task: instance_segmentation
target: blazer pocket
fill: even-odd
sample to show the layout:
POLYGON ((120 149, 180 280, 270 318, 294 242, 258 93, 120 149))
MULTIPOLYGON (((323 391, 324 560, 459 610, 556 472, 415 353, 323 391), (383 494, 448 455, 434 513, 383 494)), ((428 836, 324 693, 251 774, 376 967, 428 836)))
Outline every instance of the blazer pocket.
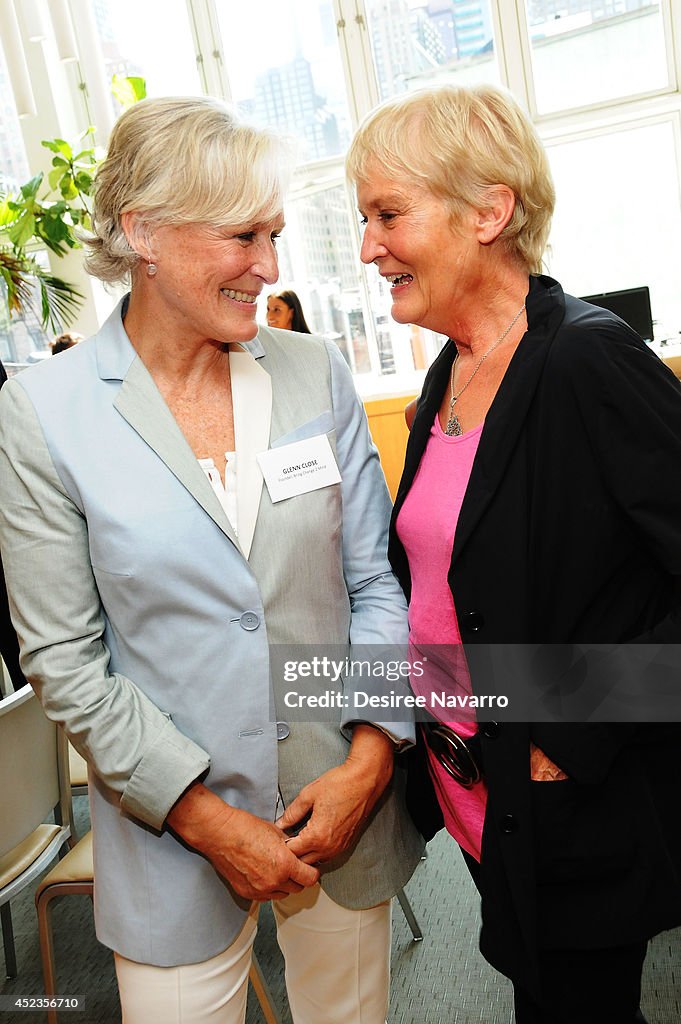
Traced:
POLYGON ((533 780, 530 784, 534 839, 535 869, 539 885, 554 885, 558 883, 580 883, 596 884, 600 878, 610 880, 630 870, 636 859, 637 838, 636 829, 632 827, 628 789, 614 785, 582 786, 569 779, 549 782, 533 780))
POLYGON ((304 423, 276 439, 271 441, 270 447, 275 448, 329 432, 334 429, 335 423, 333 413, 329 410, 323 412, 316 417, 304 423))

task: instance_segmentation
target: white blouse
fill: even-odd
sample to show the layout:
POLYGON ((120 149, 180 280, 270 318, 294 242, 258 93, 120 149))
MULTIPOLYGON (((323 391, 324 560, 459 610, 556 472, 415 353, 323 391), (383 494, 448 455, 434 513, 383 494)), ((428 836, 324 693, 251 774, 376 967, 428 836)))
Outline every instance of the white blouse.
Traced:
POLYGON ((236 452, 225 452, 225 459, 224 486, 219 472, 212 458, 198 459, 199 464, 203 470, 213 489, 235 532, 238 536, 236 479, 236 452))

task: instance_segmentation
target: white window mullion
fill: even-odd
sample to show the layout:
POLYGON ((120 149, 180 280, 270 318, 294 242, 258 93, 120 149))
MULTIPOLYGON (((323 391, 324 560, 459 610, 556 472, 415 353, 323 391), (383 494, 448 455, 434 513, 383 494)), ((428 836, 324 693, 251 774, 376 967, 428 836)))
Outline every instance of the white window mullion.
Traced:
POLYGON ((97 143, 101 146, 105 147, 115 119, 114 110, 111 98, 111 83, 107 80, 103 52, 95 21, 91 0, 70 0, 69 6, 73 23, 77 28, 78 68, 80 72, 79 88, 84 88, 87 107, 94 127, 97 143))
POLYGON ((503 82, 522 106, 529 112, 533 113, 536 107, 532 75, 531 54, 524 0, 497 0, 492 9, 495 32, 495 44, 498 48, 499 64, 503 82))
MULTIPOLYGON (((347 84, 349 108, 354 129, 363 118, 379 101, 378 85, 374 67, 365 6, 363 0, 333 0, 342 63, 347 84)), ((349 187, 347 193, 355 247, 355 253, 359 270, 360 298, 365 327, 367 346, 372 372, 380 373, 380 362, 374 314, 370 304, 366 270, 359 260, 359 250, 361 243, 355 209, 355 197, 349 187)))
POLYGON ((228 100, 231 98, 227 77, 224 71, 224 63, 217 16, 214 0, 187 0, 187 4, 196 51, 196 58, 202 82, 202 86, 206 94, 228 100))
POLYGON ((210 81, 210 61, 206 61, 205 54, 210 52, 206 44, 206 13, 203 0, 187 0, 187 8, 194 47, 196 64, 202 88, 204 94, 211 95, 210 81))
POLYGON ((379 102, 379 91, 372 56, 367 17, 363 0, 333 0, 341 57, 347 85, 350 111, 353 126, 356 127, 364 116, 379 102))
MULTIPOLYGON (((356 208, 356 198, 353 190, 346 181, 346 191, 350 213, 357 264, 360 269, 359 277, 360 285, 360 297, 366 334, 367 347, 373 375, 380 375, 380 356, 376 332, 375 314, 371 304, 369 288, 367 277, 367 267, 359 260, 359 254, 362 242, 356 208)), ((373 267, 374 273, 377 269, 373 267)))
POLYGON ((681 4, 667 0, 663 0, 663 16, 667 41, 667 50, 670 63, 670 80, 677 91, 681 88, 681 4))

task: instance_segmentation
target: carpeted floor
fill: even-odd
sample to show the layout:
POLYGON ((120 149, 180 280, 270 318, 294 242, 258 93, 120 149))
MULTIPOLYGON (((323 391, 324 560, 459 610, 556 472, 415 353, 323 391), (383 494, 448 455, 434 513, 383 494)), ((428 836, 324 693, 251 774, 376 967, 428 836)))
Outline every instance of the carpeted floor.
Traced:
MULTIPOLYGON (((393 980, 389 1024, 512 1024, 510 984, 485 963, 477 950, 478 916, 477 896, 455 844, 442 833, 430 844, 428 858, 420 864, 406 891, 424 935, 424 942, 414 943, 404 914, 395 901, 393 916, 393 980)), ((60 1014, 60 1024, 118 1024, 120 1017, 111 954, 97 943, 94 934, 91 905, 88 897, 71 897, 54 904, 55 954, 60 995, 80 995, 87 1001, 85 1011, 60 1014)), ((9 1007, 11 995, 40 995, 42 985, 33 892, 30 888, 12 902, 19 971, 17 979, 0 981, 0 1024, 43 1024, 44 1013, 17 1012, 9 1007)), ((643 1009, 650 1024, 681 1024, 681 928, 658 937, 651 944, 644 975, 643 1009)), ((277 946, 271 912, 264 907, 255 950, 285 1024, 292 1024, 285 997, 282 960, 277 946)), ((264 1019, 251 991, 246 1024, 263 1024, 264 1019)), ((87 828, 87 798, 76 798, 76 818, 81 831, 87 828)))

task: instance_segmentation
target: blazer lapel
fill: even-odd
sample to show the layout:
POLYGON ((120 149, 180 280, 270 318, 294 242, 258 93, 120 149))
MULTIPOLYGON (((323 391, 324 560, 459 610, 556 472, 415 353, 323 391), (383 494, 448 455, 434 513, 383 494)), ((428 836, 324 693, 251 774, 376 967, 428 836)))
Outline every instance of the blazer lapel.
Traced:
POLYGON ((256 524, 262 491, 263 477, 255 456, 269 448, 272 402, 272 388, 271 377, 249 351, 230 351, 230 362, 235 440, 237 455, 237 520, 239 543, 245 557, 249 556, 256 524))
MULTIPOLYGON (((528 330, 518 346, 486 417, 478 450, 457 525, 452 561, 456 560, 473 532, 499 485, 522 429, 554 335, 564 317, 565 305, 563 291, 558 283, 547 277, 532 277, 527 300, 528 330)), ((454 342, 450 339, 439 354, 429 370, 410 434, 405 459, 405 466, 394 506, 389 552, 393 566, 407 593, 409 589, 409 576, 404 551, 396 535, 395 524, 401 508, 413 482, 426 446, 434 419, 448 385, 451 368, 456 352, 454 342)))
POLYGON ((190 447, 141 360, 137 357, 131 365, 114 404, 118 411, 162 460, 182 485, 186 488, 232 543, 240 547, 238 539, 221 505, 190 447))
POLYGON ((121 318, 124 299, 115 309, 98 334, 97 339, 97 358, 101 379, 121 381, 121 386, 114 402, 114 407, 138 434, 162 460, 179 481, 190 493, 232 543, 239 548, 239 543, 229 520, 197 460, 144 364, 137 355, 124 330, 121 318))
POLYGON ((553 337, 564 317, 565 305, 561 286, 549 278, 532 278, 527 301, 528 330, 518 346, 485 419, 479 446, 457 524, 452 560, 454 564, 492 499, 504 475, 509 460, 521 434, 553 337))

